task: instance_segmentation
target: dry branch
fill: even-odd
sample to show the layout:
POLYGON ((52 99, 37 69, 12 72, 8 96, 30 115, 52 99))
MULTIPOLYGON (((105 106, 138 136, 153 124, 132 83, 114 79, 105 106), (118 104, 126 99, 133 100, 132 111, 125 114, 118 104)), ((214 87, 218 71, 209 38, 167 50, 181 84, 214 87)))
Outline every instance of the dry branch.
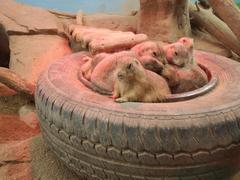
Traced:
POLYGON ((124 50, 127 50, 131 48, 137 44, 141 43, 147 40, 149 38, 144 34, 126 34, 126 32, 123 33, 118 35, 119 34, 108 34, 110 35, 106 37, 101 40, 95 39, 89 43, 89 49, 91 53, 95 55, 95 54, 103 52, 109 53, 116 52, 124 50))
POLYGON ((199 26, 201 28, 205 30, 217 39, 227 48, 231 50, 237 54, 240 55, 240 42, 237 38, 236 36, 226 24, 213 14, 211 10, 206 10, 201 8, 197 9, 197 7, 195 5, 191 4, 190 7, 189 12, 190 10, 190 16, 193 22, 199 26))
POLYGON ((240 10, 237 6, 235 2, 232 0, 208 0, 209 3, 213 9, 214 13, 222 19, 230 28, 237 37, 239 41, 240 39, 240 10))
POLYGON ((60 12, 52 10, 49 9, 48 11, 53 14, 59 16, 67 17, 70 18, 75 19, 76 18, 76 14, 68 13, 64 12, 60 12))
POLYGON ((33 98, 35 87, 35 86, 27 82, 21 78, 16 74, 12 71, 7 68, 0 67, 0 83, 1 83, 14 90, 20 94, 21 94, 28 97, 33 98))

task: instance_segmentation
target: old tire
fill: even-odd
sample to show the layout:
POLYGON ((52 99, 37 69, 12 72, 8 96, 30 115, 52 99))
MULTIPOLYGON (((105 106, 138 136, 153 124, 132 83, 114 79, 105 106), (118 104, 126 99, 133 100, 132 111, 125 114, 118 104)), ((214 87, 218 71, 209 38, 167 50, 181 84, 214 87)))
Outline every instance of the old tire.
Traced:
POLYGON ((232 60, 212 54, 200 52, 196 52, 196 60, 205 65, 213 73, 217 74, 219 81, 216 87, 205 95, 189 100, 180 102, 151 104, 152 103, 132 103, 116 104, 111 98, 95 93, 84 86, 77 78, 77 72, 81 62, 81 53, 71 55, 50 66, 46 72, 42 74, 38 81, 35 96, 37 111, 40 119, 41 129, 46 143, 66 164, 70 168, 76 172, 80 177, 88 179, 146 179, 150 180, 161 179, 211 179, 228 179, 233 172, 238 169, 240 161, 239 159, 240 121, 240 65, 232 60))

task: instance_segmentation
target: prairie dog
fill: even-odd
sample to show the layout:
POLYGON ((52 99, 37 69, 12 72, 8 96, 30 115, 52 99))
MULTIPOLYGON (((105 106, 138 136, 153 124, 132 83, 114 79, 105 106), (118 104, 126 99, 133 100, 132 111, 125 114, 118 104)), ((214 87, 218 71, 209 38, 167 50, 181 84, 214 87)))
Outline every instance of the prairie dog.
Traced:
POLYGON ((157 60, 164 64, 166 62, 166 58, 165 55, 164 50, 159 44, 159 43, 151 41, 145 41, 147 42, 143 42, 139 44, 138 44, 131 49, 131 51, 135 52, 138 58, 140 57, 149 56, 155 57, 157 60))
POLYGON ((91 78, 91 75, 94 69, 100 61, 101 62, 108 54, 106 53, 101 53, 94 56, 95 57, 85 56, 84 58, 86 62, 82 65, 81 70, 84 77, 88 80, 92 79, 91 78))
POLYGON ((144 67, 144 68, 157 73, 158 74, 160 74, 163 68, 165 63, 166 63, 166 59, 165 54, 163 48, 158 45, 158 43, 151 41, 146 41, 135 46, 130 50, 134 52, 135 52, 136 56, 141 63, 144 67))
POLYGON ((112 92, 114 87, 114 73, 116 69, 118 60, 119 61, 127 61, 127 60, 135 57, 135 54, 129 51, 123 51, 116 53, 112 54, 108 54, 95 68, 92 73, 91 78, 91 82, 96 86, 109 92, 112 92))
POLYGON ((137 59, 133 58, 133 59, 127 61, 123 61, 119 62, 115 74, 115 80, 113 97, 115 101, 120 103, 127 102, 163 102, 166 96, 170 94, 170 90, 167 83, 165 79, 153 72, 144 69, 144 68, 141 64, 137 59))
POLYGON ((162 72, 162 76, 167 80, 172 93, 181 93, 191 91, 199 88, 203 86, 208 83, 208 78, 205 72, 196 64, 197 65, 193 65, 190 67, 182 67, 182 68, 175 65, 166 65, 163 71, 162 72))
POLYGON ((158 48, 158 44, 152 41, 145 41, 147 42, 143 42, 139 44, 138 44, 132 48, 131 47, 131 51, 134 51, 138 57, 145 56, 143 55, 148 55, 157 56, 158 48))
POLYGON ((81 66, 78 72, 78 79, 87 87, 101 94, 108 95, 112 95, 112 92, 107 91, 98 87, 91 82, 90 80, 92 72, 98 63, 104 59, 108 54, 104 53, 101 53, 93 57, 89 56, 91 55, 87 53, 83 53, 81 57, 81 59, 84 63, 81 66))
POLYGON ((155 58, 150 56, 143 56, 139 58, 137 56, 134 51, 120 51, 122 52, 112 53, 114 54, 109 54, 96 66, 91 75, 91 82, 102 89, 103 89, 109 92, 112 92, 114 87, 114 73, 116 69, 117 65, 117 62, 130 60, 134 58, 139 60, 139 61, 143 66, 145 68, 160 74, 164 66, 164 65, 155 58))
POLYGON ((195 63, 193 55, 194 45, 193 39, 186 37, 181 37, 177 42, 164 46, 164 50, 166 54, 166 56, 168 63, 181 67, 184 67, 194 65, 195 63))
POLYGON ((183 37, 179 39, 178 42, 182 43, 189 51, 193 51, 194 46, 194 42, 192 38, 187 37, 183 37))
POLYGON ((167 80, 173 94, 174 93, 181 93, 194 90, 203 86, 208 83, 208 78, 206 74, 198 65, 195 61, 194 58, 193 51, 194 46, 193 39, 186 37, 182 37, 184 38, 181 38, 175 43, 170 44, 165 47, 166 55, 169 64, 165 66, 164 70, 162 72, 162 76, 167 80))
POLYGON ((187 37, 183 37, 179 39, 178 42, 182 44, 186 47, 189 54, 188 55, 189 60, 187 65, 192 65, 196 63, 194 59, 194 53, 193 55, 194 49, 194 40, 191 38, 187 37))
POLYGON ((191 59, 190 55, 187 49, 182 43, 177 42, 172 44, 171 44, 167 46, 166 51, 166 55, 167 61, 171 64, 181 67, 183 67, 190 63, 191 59))

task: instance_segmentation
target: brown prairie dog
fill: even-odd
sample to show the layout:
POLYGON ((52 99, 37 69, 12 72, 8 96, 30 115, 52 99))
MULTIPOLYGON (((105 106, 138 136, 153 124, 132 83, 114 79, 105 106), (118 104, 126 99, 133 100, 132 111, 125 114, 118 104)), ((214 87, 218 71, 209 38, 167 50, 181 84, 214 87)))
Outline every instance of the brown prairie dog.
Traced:
POLYGON ((181 37, 177 42, 164 46, 164 50, 166 55, 167 61, 171 64, 181 67, 184 67, 194 65, 196 64, 194 60, 193 53, 193 45, 194 47, 193 39, 186 37, 181 37))
POLYGON ((155 57, 157 60, 164 64, 166 62, 164 50, 160 45, 159 47, 159 43, 151 41, 145 41, 147 42, 143 42, 139 44, 138 44, 132 48, 131 47, 131 51, 135 52, 138 58, 140 57, 149 56, 155 57))
POLYGON ((183 37, 179 39, 178 42, 182 43, 188 50, 193 50, 194 44, 194 42, 192 38, 187 37, 183 37))
POLYGON ((177 66, 182 67, 186 66, 191 61, 189 55, 190 55, 187 49, 182 43, 177 42, 172 44, 171 44, 167 46, 166 51, 166 57, 169 64, 172 64, 177 66))
POLYGON ((162 76, 167 80, 172 93, 181 93, 191 91, 199 88, 203 86, 208 83, 208 78, 206 74, 197 64, 187 67, 179 67, 175 65, 169 65, 166 65, 162 72, 162 76))
POLYGON ((125 61, 133 59, 133 58, 138 59, 141 64, 147 69, 155 72, 160 74, 163 68, 164 67, 162 63, 157 60, 156 58, 149 56, 143 56, 140 60, 137 56, 133 51, 122 51, 117 53, 109 54, 99 63, 95 68, 91 75, 91 82, 102 89, 112 92, 114 87, 114 73, 117 67, 117 62, 125 61))
POLYGON ((129 61, 123 61, 119 62, 115 74, 115 80, 113 97, 115 101, 120 103, 125 102, 162 102, 170 92, 168 85, 165 79, 153 72, 144 69, 140 62, 136 59, 132 59, 129 61))
POLYGON ((173 94, 174 93, 181 93, 194 90, 203 86, 208 83, 208 78, 206 74, 197 64, 194 59, 193 52, 193 39, 186 37, 182 37, 184 38, 181 38, 175 43, 165 46, 165 50, 167 59, 169 63, 169 64, 165 66, 163 71, 161 75, 167 80, 173 94))
POLYGON ((96 86, 90 80, 92 72, 98 63, 104 59, 108 54, 104 53, 101 53, 93 57, 86 53, 82 55, 81 59, 84 63, 83 64, 80 68, 78 74, 78 79, 87 87, 101 94, 107 95, 111 95, 112 93, 103 89, 100 88, 96 86))
POLYGON ((158 43, 151 41, 147 41, 142 43, 141 43, 133 47, 131 50, 132 51, 136 54, 136 56, 141 63, 144 67, 145 68, 158 74, 160 74, 164 66, 165 63, 166 65, 166 59, 165 54, 163 48, 158 45, 158 43))
POLYGON ((134 53, 133 53, 129 51, 123 51, 116 53, 112 54, 108 54, 95 68, 91 75, 91 82, 98 87, 107 91, 112 92, 114 87, 114 73, 116 69, 117 63, 119 61, 127 61, 127 60, 135 57, 134 53))
POLYGON ((88 56, 84 57, 86 61, 87 62, 83 64, 81 68, 82 74, 83 75, 85 79, 89 80, 91 79, 91 75, 94 69, 100 61, 101 62, 108 54, 106 53, 100 53, 93 57, 88 56))
POLYGON ((193 65, 197 63, 194 61, 194 53, 193 55, 194 47, 194 40, 191 38, 187 37, 183 37, 179 39, 178 42, 184 45, 187 49, 189 54, 188 56, 189 58, 188 65, 193 65))

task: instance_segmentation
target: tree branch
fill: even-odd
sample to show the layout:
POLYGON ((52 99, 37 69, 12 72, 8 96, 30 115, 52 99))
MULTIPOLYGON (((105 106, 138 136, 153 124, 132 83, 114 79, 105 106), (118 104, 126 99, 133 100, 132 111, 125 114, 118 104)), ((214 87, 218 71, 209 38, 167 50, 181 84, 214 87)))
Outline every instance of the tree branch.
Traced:
POLYGON ((195 25, 198 25, 198 27, 203 29, 220 41, 226 48, 231 50, 237 54, 240 55, 240 43, 237 38, 228 26, 222 21, 212 13, 210 9, 208 10, 200 8, 200 10, 197 9, 195 5, 191 4, 190 7, 190 16, 195 25))
POLYGON ((27 82, 21 78, 16 74, 14 72, 7 68, 0 67, 0 83, 1 83, 14 90, 20 94, 21 94, 28 97, 29 98, 33 99, 35 88, 35 86, 34 85, 27 82))
POLYGON ((237 6, 235 2, 232 0, 208 0, 208 1, 212 8, 215 14, 221 18, 230 28, 237 37, 239 41, 240 39, 240 10, 237 6))

